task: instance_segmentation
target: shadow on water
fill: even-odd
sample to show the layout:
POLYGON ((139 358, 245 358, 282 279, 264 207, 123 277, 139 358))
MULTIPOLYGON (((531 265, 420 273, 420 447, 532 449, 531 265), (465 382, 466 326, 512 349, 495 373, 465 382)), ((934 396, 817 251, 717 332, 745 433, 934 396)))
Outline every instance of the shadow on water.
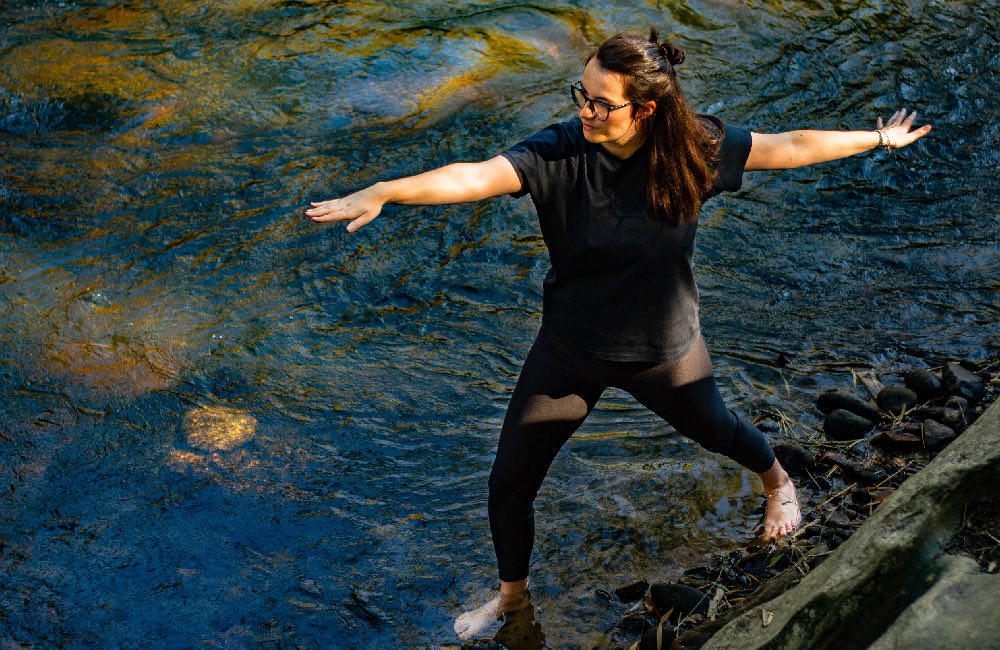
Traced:
MULTIPOLYGON (((687 94, 699 109, 763 132, 797 128, 866 128, 903 105, 917 108, 935 131, 910 149, 785 172, 749 174, 740 195, 716 198, 704 208, 697 256, 703 323, 726 399, 749 416, 787 415, 798 427, 775 438, 814 436, 816 394, 862 368, 882 372, 954 358, 980 361, 998 355, 998 239, 994 89, 998 86, 997 3, 904 2, 819 5, 799 2, 431 3, 165 2, 0 3, 0 351, 8 361, 0 367, 0 641, 17 645, 416 647, 452 643, 451 618, 495 584, 484 491, 504 409, 540 319, 540 288, 548 263, 530 204, 507 199, 462 206, 386 209, 382 218, 354 235, 302 221, 302 206, 389 177, 491 155, 571 111, 565 91, 589 49, 613 31, 659 25, 689 52, 681 71, 687 94)), ((593 592, 636 579, 670 579, 707 554, 728 549, 750 536, 760 488, 734 464, 702 452, 618 391, 608 391, 583 429, 565 446, 539 496, 533 595, 539 605, 524 630, 542 629, 549 645, 592 647, 621 613, 593 592)))

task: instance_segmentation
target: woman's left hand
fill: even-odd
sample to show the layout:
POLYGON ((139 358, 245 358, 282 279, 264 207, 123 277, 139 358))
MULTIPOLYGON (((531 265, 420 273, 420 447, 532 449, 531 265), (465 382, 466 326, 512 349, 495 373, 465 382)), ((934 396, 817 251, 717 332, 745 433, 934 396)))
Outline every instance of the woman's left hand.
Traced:
POLYGON ((882 131, 888 143, 888 147, 893 149, 905 147, 931 131, 931 125, 927 124, 911 131, 912 126, 916 116, 916 110, 906 115, 906 109, 902 108, 894 114, 884 126, 881 116, 877 120, 877 129, 882 131))

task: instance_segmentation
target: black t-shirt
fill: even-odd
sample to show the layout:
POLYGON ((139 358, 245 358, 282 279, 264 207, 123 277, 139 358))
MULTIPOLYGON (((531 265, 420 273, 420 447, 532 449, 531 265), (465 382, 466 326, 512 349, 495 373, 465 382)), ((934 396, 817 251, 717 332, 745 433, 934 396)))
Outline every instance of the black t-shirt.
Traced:
MULTIPOLYGON (((594 358, 617 361, 669 361, 684 355, 699 334, 698 297, 692 266, 697 223, 675 224, 648 212, 647 189, 648 142, 625 161, 607 152, 603 146, 585 141, 579 117, 549 126, 503 152, 521 178, 522 190, 511 196, 530 194, 537 211, 543 236, 549 252, 551 268, 543 283, 543 315, 540 337, 594 358)), ((744 167, 751 147, 750 131, 702 117, 708 126, 723 131, 716 178, 709 196, 740 189, 744 167)))

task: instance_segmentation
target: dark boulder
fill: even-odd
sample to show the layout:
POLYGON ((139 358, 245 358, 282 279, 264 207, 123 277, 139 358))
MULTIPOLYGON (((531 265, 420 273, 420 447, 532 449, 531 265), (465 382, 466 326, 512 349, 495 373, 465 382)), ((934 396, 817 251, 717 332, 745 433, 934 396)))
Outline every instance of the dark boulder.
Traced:
POLYGON ((904 373, 904 382, 906 387, 914 391, 917 395, 920 401, 925 402, 940 396, 944 394, 945 390, 942 378, 936 373, 930 370, 924 369, 914 369, 904 373))
POLYGON ((860 438, 873 427, 874 423, 870 420, 847 410, 838 408, 829 413, 826 417, 823 425, 824 433, 833 440, 852 440, 860 438))
POLYGON ((948 394, 963 397, 971 404, 976 404, 984 397, 986 392, 985 383, 981 378, 956 363, 946 363, 942 371, 943 380, 948 394))
POLYGON ((890 386, 882 389, 876 397, 876 402, 881 409, 894 415, 898 415, 911 408, 917 404, 918 398, 916 393, 908 388, 896 386, 890 386))
POLYGON ((871 401, 865 400, 849 392, 841 390, 827 390, 817 398, 817 406, 821 412, 828 415, 837 409, 845 410, 865 418, 874 422, 880 419, 878 408, 871 401))

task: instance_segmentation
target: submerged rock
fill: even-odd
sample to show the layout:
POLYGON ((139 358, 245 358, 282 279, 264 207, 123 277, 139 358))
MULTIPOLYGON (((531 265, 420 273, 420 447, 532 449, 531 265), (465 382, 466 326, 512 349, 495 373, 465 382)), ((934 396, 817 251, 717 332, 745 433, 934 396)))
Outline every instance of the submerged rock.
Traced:
POLYGON ((194 409, 185 414, 183 424, 188 444, 195 448, 210 451, 225 451, 230 450, 248 441, 255 435, 257 420, 245 412, 221 406, 207 406, 194 409))

